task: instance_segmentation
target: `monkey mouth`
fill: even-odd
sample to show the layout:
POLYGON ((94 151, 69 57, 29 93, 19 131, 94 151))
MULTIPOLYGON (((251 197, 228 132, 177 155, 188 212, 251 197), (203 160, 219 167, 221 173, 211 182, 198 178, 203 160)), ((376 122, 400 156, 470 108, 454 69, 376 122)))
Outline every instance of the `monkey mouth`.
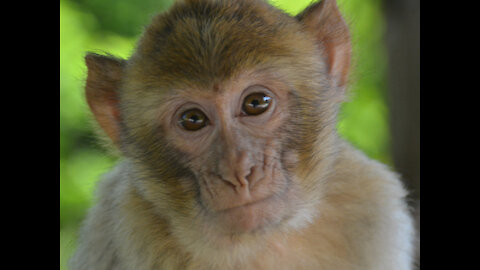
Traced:
POLYGON ((200 193, 201 197, 198 198, 204 214, 205 221, 219 230, 215 231, 221 235, 239 234, 260 231, 265 228, 269 228, 280 223, 290 214, 291 208, 290 204, 291 182, 289 178, 284 175, 280 178, 277 174, 276 178, 271 177, 257 183, 253 189, 223 189, 221 193, 214 190, 208 190, 208 182, 204 183, 204 193, 200 193))
POLYGON ((260 204, 264 202, 268 202, 268 201, 273 199, 274 195, 273 194, 266 197, 265 198, 250 202, 240 205, 228 208, 223 209, 216 211, 216 213, 221 214, 227 213, 230 211, 234 211, 237 209, 252 207, 253 205, 260 204))
POLYGON ((287 209, 285 197, 286 191, 281 194, 272 194, 262 199, 246 203, 241 205, 220 210, 214 212, 215 220, 227 233, 240 233, 255 232, 274 224, 278 223, 283 219, 287 209))

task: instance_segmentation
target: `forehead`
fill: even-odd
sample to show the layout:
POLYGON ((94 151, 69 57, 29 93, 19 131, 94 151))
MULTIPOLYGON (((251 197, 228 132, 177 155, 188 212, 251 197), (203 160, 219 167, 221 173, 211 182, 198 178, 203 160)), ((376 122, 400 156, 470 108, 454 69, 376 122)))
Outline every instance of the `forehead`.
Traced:
POLYGON ((305 38, 296 20, 279 10, 261 1, 190 0, 175 4, 168 12, 157 16, 147 28, 139 43, 137 51, 131 58, 131 66, 137 77, 147 84, 186 84, 196 88, 215 89, 215 85, 234 76, 239 72, 262 68, 269 68, 273 65, 280 65, 281 59, 297 59, 305 57, 301 47, 306 43, 298 44, 294 42, 305 38))

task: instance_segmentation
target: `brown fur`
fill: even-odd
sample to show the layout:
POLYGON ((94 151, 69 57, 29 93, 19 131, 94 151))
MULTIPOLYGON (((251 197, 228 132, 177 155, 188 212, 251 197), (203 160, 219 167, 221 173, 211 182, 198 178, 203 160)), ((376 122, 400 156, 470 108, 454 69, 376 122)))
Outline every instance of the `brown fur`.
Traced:
POLYGON ((333 0, 314 4, 294 18, 260 0, 187 0, 177 2, 168 12, 155 17, 141 39, 134 54, 126 61, 92 54, 88 56, 87 100, 99 124, 120 149, 125 159, 101 181, 97 195, 97 203, 90 211, 83 228, 77 252, 72 260, 72 269, 401 269, 411 269, 413 224, 404 203, 405 191, 397 177, 384 166, 367 158, 338 137, 335 130, 336 116, 346 83, 350 60, 350 40, 347 28, 333 0), (275 99, 272 108, 258 117, 240 117, 236 106, 251 85, 261 85, 275 99), (211 118, 212 124, 196 132, 184 132, 176 126, 178 112, 189 108, 191 102, 197 105, 211 118))

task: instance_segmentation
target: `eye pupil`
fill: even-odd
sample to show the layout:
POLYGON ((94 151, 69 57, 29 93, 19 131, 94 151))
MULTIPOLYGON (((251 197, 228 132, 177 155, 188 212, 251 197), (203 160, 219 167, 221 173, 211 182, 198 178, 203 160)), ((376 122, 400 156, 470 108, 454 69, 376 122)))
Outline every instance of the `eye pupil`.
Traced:
POLYGON ((182 126, 187 130, 191 131, 195 131, 200 129, 204 127, 206 124, 208 119, 207 118, 203 112, 197 109, 193 109, 191 110, 185 111, 181 116, 179 121, 182 126))
POLYGON ((266 111, 268 108, 270 104, 271 98, 268 96, 262 93, 254 93, 247 96, 244 101, 242 109, 248 115, 257 115, 262 113, 266 111))

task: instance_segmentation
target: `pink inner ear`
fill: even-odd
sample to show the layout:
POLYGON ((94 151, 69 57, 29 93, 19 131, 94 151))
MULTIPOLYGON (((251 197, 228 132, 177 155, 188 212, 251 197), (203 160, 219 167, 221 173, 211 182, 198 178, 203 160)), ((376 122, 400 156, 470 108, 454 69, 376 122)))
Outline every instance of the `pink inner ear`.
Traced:
POLYGON ((112 114, 114 118, 117 122, 121 122, 120 113, 117 107, 117 106, 116 102, 115 104, 111 104, 112 110, 112 114))
POLYGON ((350 46, 341 45, 337 45, 332 49, 333 51, 329 53, 329 69, 330 73, 333 77, 338 87, 343 87, 346 85, 348 77, 350 64, 351 55, 351 51, 350 46))
POLYGON ((86 61, 88 69, 88 73, 85 92, 87 101, 97 121, 101 127, 114 143, 118 144, 119 133, 118 124, 120 120, 120 113, 118 109, 117 91, 122 77, 124 60, 98 55, 91 54, 86 56, 86 61))
POLYGON ((119 111, 117 107, 117 103, 115 99, 105 97, 105 96, 96 95, 92 95, 90 91, 87 90, 87 100, 91 110, 100 126, 113 142, 113 143, 117 144, 119 135, 118 124, 120 120, 120 115, 119 111))

